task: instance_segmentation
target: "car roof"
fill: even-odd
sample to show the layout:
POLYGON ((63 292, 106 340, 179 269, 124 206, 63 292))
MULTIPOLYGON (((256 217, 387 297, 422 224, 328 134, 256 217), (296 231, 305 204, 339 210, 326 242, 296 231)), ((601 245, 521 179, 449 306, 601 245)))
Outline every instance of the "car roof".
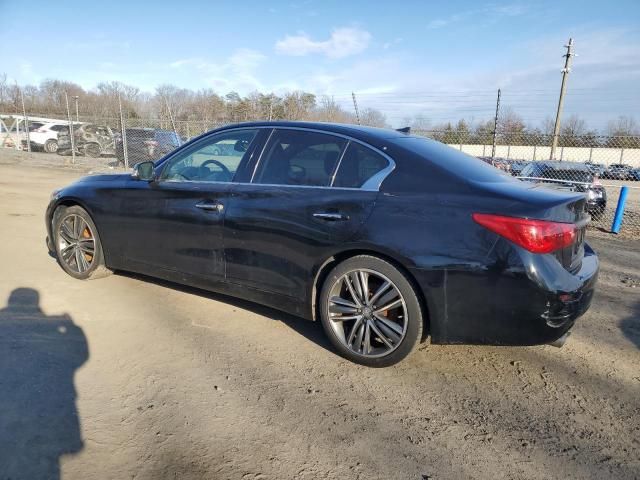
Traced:
POLYGON ((582 163, 573 162, 569 161, 545 161, 543 162, 531 162, 534 164, 543 165, 558 170, 578 170, 589 171, 589 166, 582 163))
POLYGON ((163 132, 176 133, 172 130, 162 129, 158 128, 144 127, 133 127, 131 128, 130 127, 126 128, 127 131, 136 132, 163 132))
POLYGON ((358 139, 367 140, 375 139, 380 140, 398 138, 405 138, 409 135, 391 129, 349 124, 322 122, 277 121, 259 121, 255 122, 246 122, 228 125, 221 129, 244 127, 270 127, 275 128, 282 127, 311 129, 346 135, 351 136, 358 139))

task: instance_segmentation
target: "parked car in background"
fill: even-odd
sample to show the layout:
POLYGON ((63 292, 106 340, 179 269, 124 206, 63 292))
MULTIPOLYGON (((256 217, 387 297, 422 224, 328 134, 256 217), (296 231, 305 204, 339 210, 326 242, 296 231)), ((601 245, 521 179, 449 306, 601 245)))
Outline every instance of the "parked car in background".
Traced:
POLYGON ((605 165, 596 163, 588 162, 583 163, 587 166, 592 173, 600 178, 603 178, 607 168, 605 165))
POLYGON ((636 168, 636 169, 631 170, 630 175, 630 180, 636 181, 640 181, 640 168, 636 168))
MULTIPOLYGON (((5 147, 14 148, 17 146, 23 150, 27 150, 27 142, 26 140, 27 136, 24 127, 24 121, 9 121, 13 119, 6 117, 2 119, 7 121, 8 125, 3 122, 0 125, 0 146, 5 147)), ((28 123, 28 131, 31 132, 43 126, 46 122, 36 121, 30 121, 28 123)), ((35 147, 32 142, 32 146, 35 147)))
POLYGON ((433 344, 561 345, 578 317, 588 310, 597 281, 598 257, 584 240, 588 216, 583 192, 550 190, 522 182, 439 142, 390 130, 351 125, 273 121, 230 125, 197 137, 157 162, 137 163, 132 173, 89 176, 53 193, 46 212, 47 244, 63 270, 76 279, 96 278, 113 270, 128 270, 252 300, 320 323, 337 351, 349 360, 373 367, 389 366, 405 358, 429 335, 433 344))
POLYGON ((484 156, 478 158, 487 163, 507 173, 511 174, 511 165, 512 161, 502 158, 496 158, 484 156))
MULTIPOLYGON (((160 159, 168 153, 174 150, 182 144, 181 138, 173 131, 149 128, 125 128, 128 162, 130 166, 143 161, 154 161, 160 159)), ((124 163, 124 152, 122 136, 118 134, 115 139, 115 148, 116 156, 120 162, 124 163)))
MULTIPOLYGON (((99 157, 103 155, 115 155, 115 140, 114 135, 110 127, 101 125, 91 124, 84 124, 79 126, 74 127, 74 138, 76 153, 94 157, 99 157)), ((57 153, 63 155, 70 155, 72 146, 68 127, 58 132, 58 148, 57 153)))
POLYGON ((626 164, 611 164, 608 168, 603 175, 604 178, 616 180, 627 180, 631 179, 631 172, 634 168, 630 165, 626 164))
POLYGON ((522 171, 530 162, 526 161, 518 160, 513 160, 515 161, 511 161, 511 167, 510 172, 512 176, 516 176, 516 177, 520 175, 522 171))
MULTIPOLYGON (((68 122, 64 122, 54 122, 46 123, 35 129, 29 131, 29 137, 32 150, 43 150, 48 153, 56 153, 58 148, 58 133, 68 128, 68 122)), ((74 124, 74 127, 78 127, 81 124, 74 124)))
POLYGON ((537 161, 529 164, 522 171, 519 178, 531 182, 542 183, 551 188, 559 190, 583 193, 587 196, 586 210, 596 220, 600 219, 606 208, 607 200, 607 194, 605 189, 588 166, 582 163, 562 161, 537 161))

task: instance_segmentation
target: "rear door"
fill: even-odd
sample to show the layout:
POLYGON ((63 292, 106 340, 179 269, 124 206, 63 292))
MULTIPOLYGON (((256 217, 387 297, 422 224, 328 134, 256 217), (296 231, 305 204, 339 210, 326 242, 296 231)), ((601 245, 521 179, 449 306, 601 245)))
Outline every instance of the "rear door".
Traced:
POLYGON ((225 251, 228 281, 304 300, 315 266, 338 244, 352 239, 371 212, 377 195, 379 172, 392 168, 392 161, 365 146, 346 138, 309 130, 280 128, 273 130, 260 158, 251 170, 246 182, 234 185, 225 218, 225 251))

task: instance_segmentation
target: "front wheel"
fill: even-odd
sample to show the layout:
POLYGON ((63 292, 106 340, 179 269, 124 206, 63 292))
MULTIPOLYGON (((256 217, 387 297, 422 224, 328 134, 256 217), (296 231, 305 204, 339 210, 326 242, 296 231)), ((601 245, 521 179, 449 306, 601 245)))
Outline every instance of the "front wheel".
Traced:
POLYGON ((412 352, 422 335, 423 323, 423 313, 417 294, 409 279, 392 264, 377 257, 361 255, 346 260, 334 267, 325 280, 320 297, 320 311, 322 325, 331 342, 342 356, 357 363, 373 367, 385 367, 399 362, 412 352))
POLYGON ((50 139, 45 142, 44 147, 45 152, 50 153, 56 153, 58 149, 58 144, 57 140, 51 139, 50 139))
POLYGON ((52 227, 56 257, 63 270, 71 276, 77 279, 88 279, 99 278, 111 272, 105 267, 102 247, 95 224, 87 212, 79 206, 70 207, 60 207, 54 212, 52 227))

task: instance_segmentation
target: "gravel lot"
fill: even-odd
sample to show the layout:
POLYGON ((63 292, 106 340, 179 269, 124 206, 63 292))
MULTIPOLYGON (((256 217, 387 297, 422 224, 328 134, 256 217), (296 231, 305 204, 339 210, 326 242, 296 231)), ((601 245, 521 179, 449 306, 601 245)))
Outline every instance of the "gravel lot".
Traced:
POLYGON ((79 282, 67 276, 48 255, 44 243, 43 213, 51 191, 91 169, 105 168, 105 161, 88 161, 72 168, 43 163, 42 157, 0 151, 0 219, 2 223, 0 257, 0 479, 124 479, 457 479, 640 478, 640 243, 591 230, 589 240, 602 257, 599 288, 591 310, 579 322, 562 350, 548 346, 521 348, 423 345, 418 352, 397 367, 375 370, 353 365, 337 356, 325 340, 320 326, 253 304, 218 295, 130 275, 114 275, 102 280, 79 282))

